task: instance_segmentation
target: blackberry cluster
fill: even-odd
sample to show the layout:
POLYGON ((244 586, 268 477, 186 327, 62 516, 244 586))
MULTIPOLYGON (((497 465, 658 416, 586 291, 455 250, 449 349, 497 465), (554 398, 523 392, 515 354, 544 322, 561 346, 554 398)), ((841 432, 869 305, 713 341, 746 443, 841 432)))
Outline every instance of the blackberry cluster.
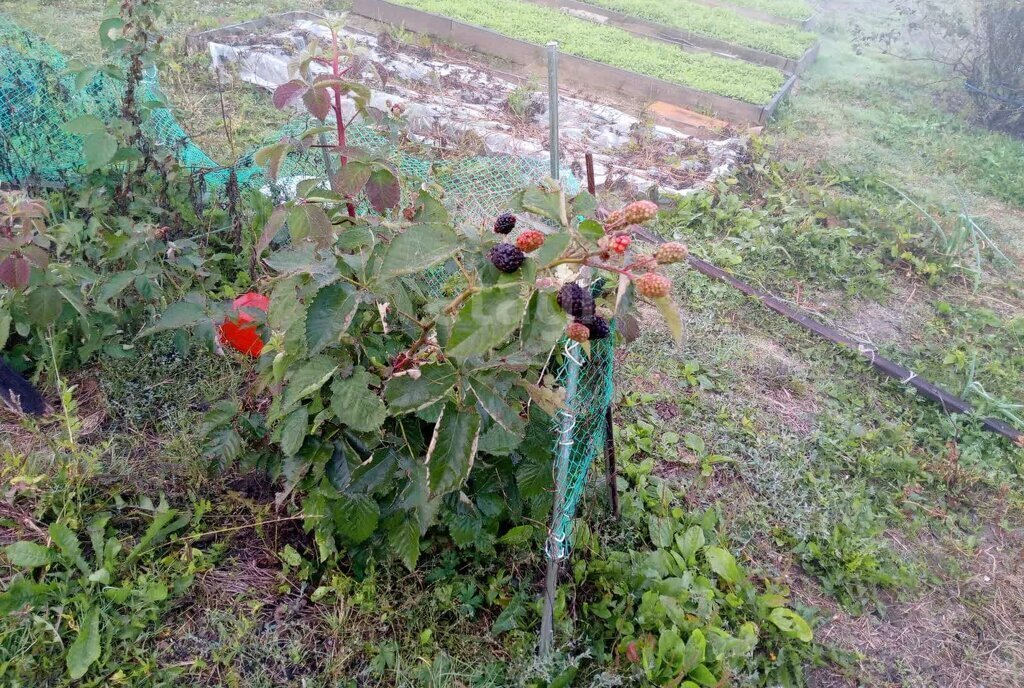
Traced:
POLYGON ((494 232, 504 235, 507 235, 515 229, 517 222, 516 216, 511 213, 504 213, 496 219, 494 226, 494 232))
POLYGON ((601 340, 607 338, 611 332, 610 324, 602 317, 596 315, 581 322, 588 327, 590 340, 601 340))
POLYGON ((518 270, 523 264, 525 260, 525 255, 520 249, 513 245, 505 243, 501 243, 493 247, 489 253, 489 257, 494 266, 500 271, 504 273, 512 273, 518 270))
POLYGON ((557 300, 560 307, 571 316, 578 319, 583 319, 593 317, 595 307, 594 300, 591 294, 575 283, 568 283, 561 288, 558 294, 557 300))

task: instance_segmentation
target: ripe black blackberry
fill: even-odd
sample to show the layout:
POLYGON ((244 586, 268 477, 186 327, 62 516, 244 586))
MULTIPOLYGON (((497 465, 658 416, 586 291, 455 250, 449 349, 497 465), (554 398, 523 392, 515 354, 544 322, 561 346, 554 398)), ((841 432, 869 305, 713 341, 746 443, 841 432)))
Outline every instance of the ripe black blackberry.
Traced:
POLYGON ((512 273, 518 270, 523 264, 525 260, 525 254, 518 248, 512 244, 502 243, 493 247, 489 253, 489 258, 496 268, 502 272, 507 273, 512 273))
POLYGON ((601 340, 607 338, 611 332, 610 324, 602 317, 596 315, 583 321, 589 329, 590 335, 590 340, 601 340))
POLYGON ((494 225, 494 232, 504 235, 507 235, 515 229, 517 222, 516 216, 511 213, 505 213, 497 218, 494 225))
POLYGON ((562 309, 575 318, 580 319, 588 318, 593 316, 595 307, 592 295, 586 290, 575 283, 568 283, 561 288, 557 296, 558 303, 562 309))

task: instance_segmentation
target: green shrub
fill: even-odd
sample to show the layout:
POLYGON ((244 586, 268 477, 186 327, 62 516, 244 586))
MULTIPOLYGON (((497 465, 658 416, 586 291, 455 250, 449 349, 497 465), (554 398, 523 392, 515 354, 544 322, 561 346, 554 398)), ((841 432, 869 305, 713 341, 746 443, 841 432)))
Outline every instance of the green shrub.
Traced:
POLYGON ((792 26, 776 26, 745 17, 732 9, 717 7, 710 7, 686 0, 587 0, 592 4, 626 14, 741 46, 795 59, 799 59, 816 41, 815 35, 792 26))
POLYGON ((779 70, 703 53, 687 53, 676 47, 654 40, 637 37, 622 29, 597 25, 565 15, 557 10, 512 0, 494 0, 486 3, 466 2, 462 0, 395 0, 400 4, 486 28, 511 37, 537 44, 558 41, 563 52, 682 85, 756 104, 766 104, 783 85, 785 78, 779 70))

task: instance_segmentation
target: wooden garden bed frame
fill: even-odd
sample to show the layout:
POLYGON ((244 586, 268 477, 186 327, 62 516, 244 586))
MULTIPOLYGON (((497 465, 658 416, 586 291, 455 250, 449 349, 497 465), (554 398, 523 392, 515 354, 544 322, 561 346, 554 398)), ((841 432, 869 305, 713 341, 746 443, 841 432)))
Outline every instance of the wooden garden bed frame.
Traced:
POLYGON ((532 3, 557 9, 585 13, 605 18, 605 25, 617 27, 639 36, 674 44, 685 50, 699 49, 720 55, 780 69, 788 74, 800 74, 817 58, 820 45, 817 41, 799 58, 795 59, 718 39, 602 7, 578 0, 525 0, 532 3))
MULTIPOLYGON (((760 126, 766 123, 792 88, 797 77, 794 73, 767 104, 759 105, 677 84, 580 57, 562 53, 559 57, 559 79, 563 83, 584 91, 598 92, 647 104, 659 102, 709 113, 716 117, 734 124, 760 126)), ((425 34, 469 47, 479 52, 501 58, 532 71, 539 76, 546 74, 546 47, 506 36, 491 30, 383 0, 353 0, 352 11, 356 14, 382 23, 395 25, 411 32, 425 34)))

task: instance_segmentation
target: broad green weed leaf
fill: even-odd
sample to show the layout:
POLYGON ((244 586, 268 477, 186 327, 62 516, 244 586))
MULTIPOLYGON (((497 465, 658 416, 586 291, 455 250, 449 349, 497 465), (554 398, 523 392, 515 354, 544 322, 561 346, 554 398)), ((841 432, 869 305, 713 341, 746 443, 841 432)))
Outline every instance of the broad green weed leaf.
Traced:
POLYGON ((789 608, 783 607, 775 607, 769 615, 769 620, 782 631, 784 635, 797 639, 808 644, 813 638, 813 633, 809 624, 798 614, 789 608))
POLYGON ((94 662, 99 659, 101 652, 99 620, 99 608, 94 606, 86 612, 84 619, 80 619, 78 634, 68 650, 66 660, 70 676, 74 681, 83 677, 94 662))
POLYGON ((25 541, 9 544, 5 550, 7 557, 13 566, 32 569, 48 565, 54 560, 54 554, 51 550, 36 543, 25 541))
POLYGON ((734 585, 744 579, 744 575, 739 568, 735 559, 729 551, 718 547, 710 546, 705 549, 704 553, 711 568, 718 576, 727 582, 734 585))

